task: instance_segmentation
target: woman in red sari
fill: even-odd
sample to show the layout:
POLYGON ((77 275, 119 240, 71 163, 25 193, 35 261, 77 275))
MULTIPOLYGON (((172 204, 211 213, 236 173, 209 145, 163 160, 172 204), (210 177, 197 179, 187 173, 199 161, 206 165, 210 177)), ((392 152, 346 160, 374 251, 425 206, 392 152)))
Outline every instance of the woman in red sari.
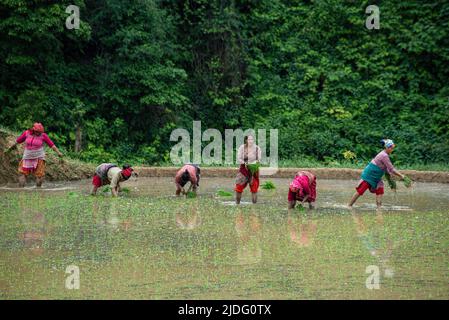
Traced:
POLYGON ((236 204, 240 204, 242 194, 247 185, 249 184, 252 197, 252 202, 255 203, 257 202, 257 194, 260 182, 259 179, 259 170, 257 169, 253 171, 251 170, 252 166, 256 165, 256 166, 260 163, 261 155, 261 150, 254 142, 254 137, 250 135, 251 136, 245 136, 244 140, 244 144, 239 147, 237 157, 240 165, 238 174, 237 174, 235 186, 236 198, 236 204))
POLYGON ((316 177, 311 173, 307 171, 299 171, 290 185, 288 197, 288 208, 293 209, 296 205, 296 201, 300 201, 301 203, 308 202, 309 204, 309 209, 313 209, 313 204, 316 200, 316 177))

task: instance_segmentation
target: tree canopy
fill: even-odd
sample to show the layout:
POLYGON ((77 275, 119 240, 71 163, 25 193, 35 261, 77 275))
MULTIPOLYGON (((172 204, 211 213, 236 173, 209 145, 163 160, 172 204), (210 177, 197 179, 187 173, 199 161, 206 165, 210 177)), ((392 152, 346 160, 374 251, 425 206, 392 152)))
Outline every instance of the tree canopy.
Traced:
POLYGON ((215 128, 223 132, 227 128, 279 128, 279 155, 281 159, 310 158, 321 161, 344 158, 349 150, 359 159, 370 159, 380 147, 379 140, 385 137, 393 138, 399 146, 395 156, 398 163, 447 163, 449 158, 449 46, 449 3, 445 1, 419 0, 402 1, 280 0, 77 0, 69 1, 19 0, 0 0, 0 125, 22 131, 36 121, 43 122, 54 141, 82 159, 94 161, 130 161, 152 164, 168 161, 171 144, 168 137, 175 127, 191 129, 193 120, 201 120, 203 128, 215 128), (66 29, 66 7, 71 4, 80 7, 80 28, 66 29), (380 29, 370 29, 365 26, 367 5, 380 7, 380 29), (81 150, 75 150, 75 140, 82 139, 81 150))

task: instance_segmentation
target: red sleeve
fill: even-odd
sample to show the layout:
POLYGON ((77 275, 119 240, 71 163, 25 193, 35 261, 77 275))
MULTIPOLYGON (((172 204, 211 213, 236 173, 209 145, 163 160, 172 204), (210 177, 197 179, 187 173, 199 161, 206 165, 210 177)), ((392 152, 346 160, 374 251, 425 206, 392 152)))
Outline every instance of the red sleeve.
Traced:
POLYGON ((16 140, 16 142, 20 144, 21 143, 23 143, 26 139, 26 135, 27 137, 28 130, 25 130, 16 140))
POLYGON ((54 145, 54 144, 52 140, 50 139, 46 133, 41 134, 43 135, 43 140, 51 149, 54 145))

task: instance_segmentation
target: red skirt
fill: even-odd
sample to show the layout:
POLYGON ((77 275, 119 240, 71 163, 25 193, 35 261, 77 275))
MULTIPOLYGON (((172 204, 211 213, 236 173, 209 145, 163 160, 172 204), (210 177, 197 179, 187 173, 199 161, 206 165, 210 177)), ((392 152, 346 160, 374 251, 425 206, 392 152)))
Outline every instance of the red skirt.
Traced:
POLYGON ((238 193, 242 193, 248 184, 249 184, 251 193, 257 193, 259 188, 260 183, 259 176, 259 171, 255 172, 251 177, 251 174, 247 167, 243 164, 241 164, 239 170, 239 174, 238 172, 236 180, 235 188, 234 190, 238 193))

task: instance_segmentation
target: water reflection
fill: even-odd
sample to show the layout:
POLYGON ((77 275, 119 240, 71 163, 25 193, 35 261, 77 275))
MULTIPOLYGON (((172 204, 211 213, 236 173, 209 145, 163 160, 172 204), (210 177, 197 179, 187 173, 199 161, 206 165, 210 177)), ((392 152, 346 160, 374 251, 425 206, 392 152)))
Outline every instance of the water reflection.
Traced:
POLYGON ((239 265, 255 264, 260 262, 262 258, 262 250, 261 246, 262 234, 262 224, 256 208, 254 206, 250 208, 249 212, 240 207, 237 208, 237 214, 235 220, 235 229, 237 233, 238 239, 237 260, 239 265))
POLYGON ((312 214, 313 215, 312 210, 307 210, 306 214, 304 215, 298 212, 293 209, 288 209, 287 223, 288 231, 290 240, 297 246, 303 248, 312 246, 317 232, 317 224, 313 220, 312 214))
POLYGON ((181 229, 186 230, 192 230, 197 228, 201 225, 202 221, 201 217, 199 213, 199 199, 192 199, 189 201, 185 201, 178 207, 176 211, 175 218, 176 226, 181 229))
POLYGON ((44 241, 47 235, 48 229, 48 222, 44 214, 45 209, 43 207, 44 197, 39 197, 35 195, 28 195, 21 193, 19 197, 19 215, 23 230, 18 232, 18 238, 21 243, 21 247, 26 249, 34 255, 42 255, 44 252, 44 241))
POLYGON ((381 271, 383 271, 383 276, 390 278, 394 276, 394 267, 392 266, 391 259, 394 249, 397 247, 398 243, 395 244, 392 240, 384 224, 384 213, 382 209, 378 209, 376 212, 375 223, 370 226, 366 221, 367 219, 359 212, 353 209, 352 214, 358 236, 363 245, 370 255, 375 258, 381 271))

